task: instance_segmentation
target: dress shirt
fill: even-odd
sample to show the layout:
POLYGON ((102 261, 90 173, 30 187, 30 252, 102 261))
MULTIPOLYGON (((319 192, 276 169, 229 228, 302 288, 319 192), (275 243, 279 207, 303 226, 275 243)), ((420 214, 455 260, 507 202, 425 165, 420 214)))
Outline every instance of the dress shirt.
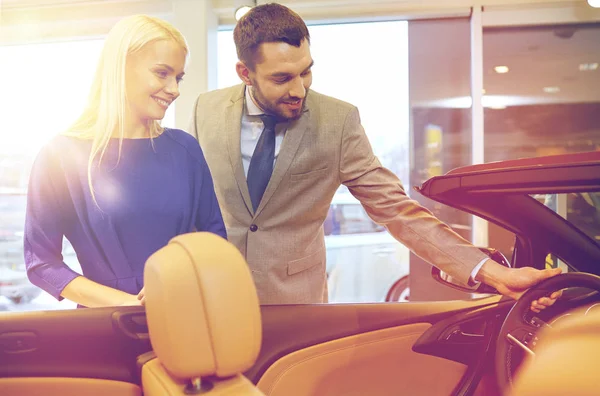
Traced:
MULTIPOLYGON (((247 87, 245 90, 245 103, 241 123, 241 152, 244 172, 247 177, 251 159, 263 129, 264 125, 259 116, 265 113, 253 102, 250 91, 247 87)), ((275 129, 276 133, 275 140, 275 157, 274 161, 276 162, 288 125, 285 121, 277 124, 275 129)))

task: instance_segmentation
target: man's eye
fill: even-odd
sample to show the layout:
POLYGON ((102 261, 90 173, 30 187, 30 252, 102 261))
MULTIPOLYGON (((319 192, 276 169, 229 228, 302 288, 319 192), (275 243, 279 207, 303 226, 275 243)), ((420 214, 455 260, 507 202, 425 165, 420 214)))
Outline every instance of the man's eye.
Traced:
POLYGON ((309 70, 305 71, 303 74, 302 72, 302 76, 306 76, 310 74, 311 74, 311 70, 309 70))
POLYGON ((285 82, 289 81, 289 78, 285 77, 286 78, 279 78, 274 80, 275 83, 280 84, 287 83, 285 82))

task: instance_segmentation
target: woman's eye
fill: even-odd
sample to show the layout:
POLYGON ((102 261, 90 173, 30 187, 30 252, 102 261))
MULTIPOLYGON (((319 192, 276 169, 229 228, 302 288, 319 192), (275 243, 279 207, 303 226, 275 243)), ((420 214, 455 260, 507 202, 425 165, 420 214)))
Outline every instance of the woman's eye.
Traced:
POLYGON ((158 70, 160 71, 156 71, 156 73, 159 77, 163 78, 166 78, 168 74, 167 72, 163 70, 158 70))

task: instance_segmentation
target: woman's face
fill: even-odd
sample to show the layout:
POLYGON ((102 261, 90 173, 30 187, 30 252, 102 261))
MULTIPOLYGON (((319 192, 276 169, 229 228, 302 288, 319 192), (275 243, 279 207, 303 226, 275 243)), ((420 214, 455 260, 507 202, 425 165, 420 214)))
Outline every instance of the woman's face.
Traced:
POLYGON ((126 86, 127 104, 132 121, 145 124, 149 121, 161 120, 170 104, 179 96, 179 84, 183 77, 186 58, 186 51, 173 40, 160 40, 149 43, 137 52, 128 56, 126 66, 126 86))

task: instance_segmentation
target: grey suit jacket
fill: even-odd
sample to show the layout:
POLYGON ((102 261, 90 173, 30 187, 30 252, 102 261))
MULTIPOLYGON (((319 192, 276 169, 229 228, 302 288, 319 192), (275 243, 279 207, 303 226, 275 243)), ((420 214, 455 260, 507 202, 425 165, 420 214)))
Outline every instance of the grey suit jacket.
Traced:
POLYGON ((458 280, 466 284, 473 268, 486 256, 438 220, 428 211, 406 195, 398 178, 390 171, 383 167, 375 156, 360 122, 358 109, 347 103, 310 90, 303 115, 288 127, 269 183, 257 211, 253 211, 242 164, 240 142, 242 112, 244 107, 244 84, 202 94, 197 99, 190 132, 198 138, 209 166, 230 241, 236 245, 245 257, 253 275, 261 304, 319 303, 328 301, 325 265, 324 223, 333 195, 341 184, 345 184, 353 195, 360 200, 369 215, 375 222, 385 225, 392 235, 425 260, 444 270, 458 280))

